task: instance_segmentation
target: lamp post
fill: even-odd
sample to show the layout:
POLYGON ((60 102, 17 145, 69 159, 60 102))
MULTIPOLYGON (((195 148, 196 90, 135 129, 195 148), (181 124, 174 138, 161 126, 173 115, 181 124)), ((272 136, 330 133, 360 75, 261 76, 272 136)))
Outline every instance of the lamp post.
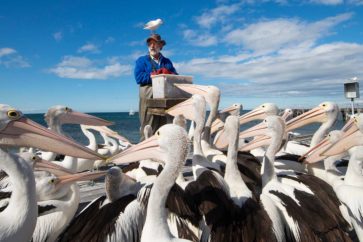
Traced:
POLYGON ((354 117, 354 98, 359 98, 360 94, 359 93, 359 84, 358 79, 357 77, 353 77, 345 82, 344 85, 344 90, 345 96, 346 98, 351 100, 352 117, 353 115, 354 117))

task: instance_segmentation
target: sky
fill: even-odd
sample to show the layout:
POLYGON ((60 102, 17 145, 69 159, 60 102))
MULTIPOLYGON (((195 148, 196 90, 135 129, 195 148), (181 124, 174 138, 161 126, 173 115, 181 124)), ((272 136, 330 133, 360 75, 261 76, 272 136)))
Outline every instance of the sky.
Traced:
MULTIPOLYGON (((8 104, 26 113, 40 113, 55 105, 64 105, 81 112, 118 112, 138 109, 138 87, 132 74, 137 57, 147 54, 146 39, 151 32, 143 29, 144 24, 160 17, 164 23, 157 31, 168 44, 162 50, 163 55, 171 59, 180 75, 192 75, 194 84, 217 86, 221 91, 220 109, 235 103, 241 103, 245 109, 251 109, 265 102, 274 102, 281 108, 313 107, 324 101, 335 101, 341 106, 349 106, 349 100, 344 98, 343 83, 354 77, 358 77, 358 81, 363 79, 363 0, 245 0, 239 1, 217 0, 150 1, 94 0, 33 1, 3 0, 0 5, 0 103, 8 104)), ((363 101, 357 99, 356 104, 363 107, 363 101)))

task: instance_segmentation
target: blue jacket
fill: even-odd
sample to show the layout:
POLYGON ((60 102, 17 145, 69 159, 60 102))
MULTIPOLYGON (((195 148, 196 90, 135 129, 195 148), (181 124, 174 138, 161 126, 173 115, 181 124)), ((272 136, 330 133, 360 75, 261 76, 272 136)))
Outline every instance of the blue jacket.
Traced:
POLYGON ((152 71, 153 73, 153 67, 151 63, 152 61, 157 71, 159 68, 165 68, 177 74, 177 73, 172 63, 169 59, 165 57, 160 54, 160 65, 159 65, 154 61, 151 59, 149 55, 142 56, 137 59, 134 71, 135 81, 136 79, 137 84, 142 85, 152 84, 152 81, 150 75, 152 71))

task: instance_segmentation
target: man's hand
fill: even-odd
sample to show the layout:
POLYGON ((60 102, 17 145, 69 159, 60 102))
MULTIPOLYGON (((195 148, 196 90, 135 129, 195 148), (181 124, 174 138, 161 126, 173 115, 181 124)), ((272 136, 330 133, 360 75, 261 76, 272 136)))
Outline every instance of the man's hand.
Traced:
POLYGON ((157 70, 152 72, 151 75, 168 74, 176 74, 166 68, 161 68, 157 70))

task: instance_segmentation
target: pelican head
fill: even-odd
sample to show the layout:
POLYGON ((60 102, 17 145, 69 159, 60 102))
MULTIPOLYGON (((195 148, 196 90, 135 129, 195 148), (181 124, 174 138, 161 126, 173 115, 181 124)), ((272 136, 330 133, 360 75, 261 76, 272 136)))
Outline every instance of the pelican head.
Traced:
POLYGON ((43 201, 47 200, 58 199, 64 196, 68 193, 70 185, 71 185, 78 181, 93 180, 103 176, 107 173, 107 171, 89 172, 85 172, 60 176, 57 176, 51 173, 43 171, 45 172, 39 172, 35 173, 36 184, 36 188, 38 199, 38 201, 43 201))
POLYGON ((330 156, 339 154, 347 151, 353 147, 363 145, 363 114, 360 114, 354 117, 354 125, 349 125, 351 126, 347 127, 346 131, 338 142, 337 142, 329 147, 324 151, 322 153, 323 156, 330 156))
POLYGON ((323 151, 324 151, 333 144, 337 143, 343 136, 344 132, 340 130, 336 130, 329 132, 329 133, 326 138, 325 138, 319 143, 307 151, 300 159, 304 161, 306 163, 313 163, 317 162, 326 158, 327 157, 321 155, 323 151))
POLYGON ((47 113, 44 116, 47 123, 49 127, 51 127, 55 124, 67 124, 65 123, 74 124, 81 124, 99 126, 106 126, 111 125, 114 123, 109 121, 99 118, 95 116, 75 111, 72 109, 68 107, 60 105, 56 105, 48 109, 47 113))
POLYGON ((5 146, 32 147, 38 148, 43 150, 52 151, 60 154, 89 159, 105 159, 101 155, 85 147, 66 137, 44 127, 34 122, 27 118, 19 111, 7 105, 0 105, 0 145, 5 146))
POLYGON ((327 123, 329 122, 333 124, 335 122, 338 115, 339 109, 338 105, 332 102, 323 102, 323 103, 307 112, 304 113, 292 119, 287 122, 287 131, 290 131, 308 124, 316 122, 321 123, 327 123))
POLYGON ((285 123, 281 117, 276 115, 272 115, 266 117, 261 123, 244 131, 240 133, 239 138, 245 138, 257 136, 262 136, 256 139, 255 139, 242 147, 242 151, 254 149, 262 146, 269 145, 271 142, 273 137, 277 137, 281 138, 278 143, 281 145, 282 135, 285 131, 285 123))
POLYGON ((204 120, 205 119, 206 109, 206 103, 205 99, 202 95, 196 94, 193 95, 193 96, 185 101, 174 106, 167 110, 168 111, 165 112, 174 117, 181 114, 187 119, 192 121, 197 122, 200 118, 204 120))
POLYGON ((164 163, 168 161, 177 160, 185 160, 188 150, 188 140, 186 131, 181 127, 177 125, 172 124, 168 124, 161 127, 153 136, 134 146, 110 158, 110 162, 111 161, 116 164, 121 164, 125 163, 134 162, 144 159, 152 159, 164 163))
POLYGON ((247 113, 239 117, 240 125, 255 120, 262 120, 268 116, 273 115, 277 115, 278 111, 278 107, 273 103, 265 103, 261 105, 247 113))

